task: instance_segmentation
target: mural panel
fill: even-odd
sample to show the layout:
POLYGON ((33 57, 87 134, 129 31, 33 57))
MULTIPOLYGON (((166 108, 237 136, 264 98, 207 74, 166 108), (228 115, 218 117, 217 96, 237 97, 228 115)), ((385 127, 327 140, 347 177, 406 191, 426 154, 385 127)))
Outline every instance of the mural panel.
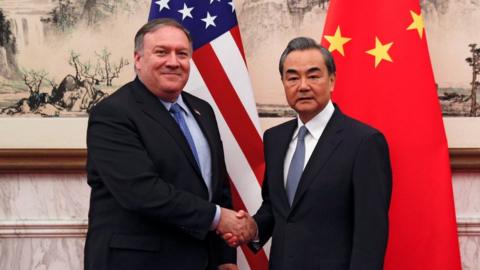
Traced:
MULTIPOLYGON (((150 0, 131 1, 127 0, 0 0, 0 122, 9 119, 36 119, 35 128, 42 125, 39 121, 46 118, 70 119, 87 117, 90 108, 134 77, 132 60, 133 52, 133 36, 138 27, 147 20, 150 0)), ((328 0, 237 0, 235 3, 248 64, 260 116, 266 121, 277 122, 284 117, 295 115, 288 107, 285 100, 278 70, 278 59, 284 47, 291 38, 302 35, 320 39, 328 7, 328 0)), ((480 18, 480 0, 422 0, 421 5, 426 27, 431 57, 440 101, 448 132, 451 118, 460 123, 451 129, 459 130, 480 116, 479 78, 480 66, 480 32, 476 29, 480 18)), ((415 94, 405 89, 405 99, 415 98, 415 94)), ((0 128, 0 134, 8 134, 3 131, 11 129, 3 124, 0 128)), ((461 136, 460 131, 448 138, 461 136)), ((32 126, 29 122, 19 126, 32 126)), ((474 129, 471 134, 480 133, 474 129)))

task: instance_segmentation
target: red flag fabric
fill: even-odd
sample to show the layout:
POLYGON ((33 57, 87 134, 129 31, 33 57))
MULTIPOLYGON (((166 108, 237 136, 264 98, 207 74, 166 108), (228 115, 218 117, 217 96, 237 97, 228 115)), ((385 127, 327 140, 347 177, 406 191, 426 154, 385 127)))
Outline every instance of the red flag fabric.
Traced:
POLYGON ((333 99, 345 113, 375 127, 383 132, 389 144, 393 174, 393 189, 390 213, 390 230, 385 265, 386 270, 417 270, 441 269, 450 270, 461 269, 456 226, 448 148, 429 55, 419 0, 386 1, 382 0, 361 1, 333 0, 330 3, 322 39, 322 44, 332 52, 337 65, 337 79, 333 94, 333 99))

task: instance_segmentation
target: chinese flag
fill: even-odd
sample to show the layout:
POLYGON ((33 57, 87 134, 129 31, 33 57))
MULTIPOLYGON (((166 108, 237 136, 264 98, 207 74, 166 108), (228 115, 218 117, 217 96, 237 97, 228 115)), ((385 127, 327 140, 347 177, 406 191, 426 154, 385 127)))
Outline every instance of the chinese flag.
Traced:
POLYGON ((452 188, 451 175, 447 143, 431 65, 428 50, 423 20, 418 0, 387 1, 383 0, 357 1, 340 0, 331 0, 321 43, 333 53, 337 66, 337 79, 333 94, 334 101, 349 115, 382 131, 389 143, 393 174, 393 191, 390 212, 390 230, 385 265, 386 270, 452 270, 461 269, 452 188))

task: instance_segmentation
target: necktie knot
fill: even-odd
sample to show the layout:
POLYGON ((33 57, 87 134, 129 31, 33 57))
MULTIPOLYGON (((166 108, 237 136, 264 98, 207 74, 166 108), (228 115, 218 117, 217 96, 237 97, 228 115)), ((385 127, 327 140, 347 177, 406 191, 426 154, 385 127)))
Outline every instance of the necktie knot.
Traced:
POLYGON ((183 110, 182 109, 177 103, 173 103, 170 108, 170 112, 174 113, 177 114, 175 113, 179 113, 183 110))
POLYGON ((304 140, 306 135, 308 134, 308 129, 303 125, 302 125, 299 130, 297 136, 298 140, 304 140))

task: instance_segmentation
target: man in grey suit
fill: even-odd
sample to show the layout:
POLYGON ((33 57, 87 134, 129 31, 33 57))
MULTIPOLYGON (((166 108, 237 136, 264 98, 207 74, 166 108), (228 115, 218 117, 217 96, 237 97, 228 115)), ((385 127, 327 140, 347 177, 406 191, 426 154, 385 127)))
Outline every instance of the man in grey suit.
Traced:
MULTIPOLYGON (((347 116, 330 100, 335 83, 336 73, 334 61, 330 53, 312 39, 300 37, 292 40, 281 55, 279 68, 288 103, 298 114, 297 118, 267 130, 264 135, 264 147, 266 170, 262 190, 263 204, 253 217, 258 225, 257 237, 249 246, 256 252, 272 237, 270 257, 270 270, 308 269, 333 270, 382 270, 388 235, 388 212, 391 194, 391 169, 387 142, 379 131, 347 116)), ((231 234, 223 234, 224 239, 232 246, 245 242, 231 234)))

